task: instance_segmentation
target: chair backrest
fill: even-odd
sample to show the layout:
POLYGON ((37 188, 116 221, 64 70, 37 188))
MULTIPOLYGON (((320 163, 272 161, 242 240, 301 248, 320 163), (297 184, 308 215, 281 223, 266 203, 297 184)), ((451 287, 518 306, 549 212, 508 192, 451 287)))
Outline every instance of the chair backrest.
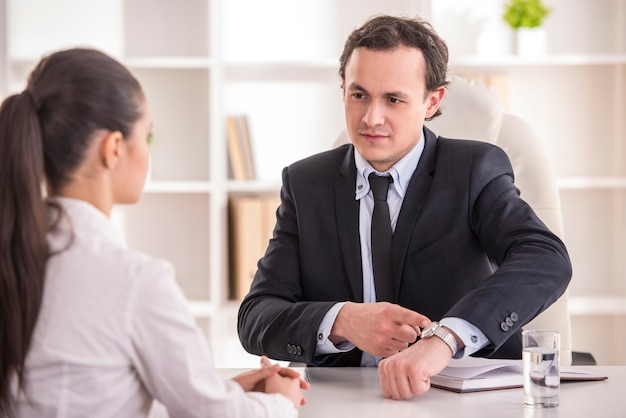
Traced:
MULTIPOLYGON (((426 122, 426 126, 439 135, 446 137, 480 140, 498 145, 507 153, 513 167, 516 185, 521 191, 521 196, 533 209, 552 232, 563 239, 563 226, 559 193, 554 168, 544 143, 528 123, 517 117, 504 112, 501 102, 497 93, 487 86, 459 76, 451 76, 447 92, 442 103, 442 115, 432 121, 426 122)), ((568 290, 562 297, 523 328, 554 330, 561 332, 561 365, 571 365, 572 349, 571 323, 568 303, 568 290)), ((337 139, 335 145, 350 142, 344 130, 337 139)))

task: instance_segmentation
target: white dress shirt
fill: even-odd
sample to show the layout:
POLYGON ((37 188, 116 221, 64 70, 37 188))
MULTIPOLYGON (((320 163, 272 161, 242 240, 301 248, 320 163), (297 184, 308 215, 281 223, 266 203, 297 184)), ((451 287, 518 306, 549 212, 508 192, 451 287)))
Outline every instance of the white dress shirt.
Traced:
MULTIPOLYGON (((376 299, 371 254, 371 219, 374 203, 373 195, 370 191, 368 177, 370 173, 375 172, 381 175, 391 175, 393 179, 387 199, 390 213, 390 220, 393 231, 395 228, 406 190, 424 149, 425 140, 422 132, 422 137, 416 146, 385 173, 376 172, 355 147, 355 162, 357 174, 355 197, 360 203, 359 228, 363 277, 363 299, 365 303, 375 303, 376 299)), ((454 357, 459 357, 469 355, 488 345, 489 341, 483 333, 475 326, 462 319, 450 317, 441 319, 440 323, 453 330, 467 346, 454 357)), ((354 348, 353 344, 345 342, 335 346, 328 338, 335 320, 341 308, 346 302, 340 302, 333 306, 324 317, 318 329, 318 335, 316 349, 316 355, 346 352, 354 348)), ((381 359, 364 352, 361 361, 361 366, 376 366, 381 359)))
POLYGON ((223 380, 213 366, 211 353, 203 333, 197 326, 175 277, 172 265, 127 248, 110 220, 101 212, 85 201, 65 198, 57 198, 68 216, 63 219, 58 232, 49 234, 49 245, 60 252, 48 259, 43 300, 25 367, 26 392, 17 392, 16 378, 13 382, 14 407, 19 417, 146 417, 155 398, 166 407, 171 417, 296 417, 298 413, 289 399, 279 394, 247 393, 235 382, 223 380))

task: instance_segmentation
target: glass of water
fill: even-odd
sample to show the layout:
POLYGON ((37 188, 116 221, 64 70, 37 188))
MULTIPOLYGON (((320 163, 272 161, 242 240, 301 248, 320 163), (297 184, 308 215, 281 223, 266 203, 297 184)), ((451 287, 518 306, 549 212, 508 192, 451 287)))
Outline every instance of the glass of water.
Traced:
POLYGON ((523 346, 522 356, 523 364, 524 396, 524 403, 529 406, 536 407, 554 407, 559 405, 560 376, 559 372, 560 332, 550 331, 528 330, 522 332, 523 346))

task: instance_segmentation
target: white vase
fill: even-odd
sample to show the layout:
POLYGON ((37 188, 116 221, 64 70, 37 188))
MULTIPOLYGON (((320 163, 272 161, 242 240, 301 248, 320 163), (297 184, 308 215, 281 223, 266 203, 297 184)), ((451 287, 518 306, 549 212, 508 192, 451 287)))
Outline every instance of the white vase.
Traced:
POLYGON ((520 56, 541 56, 546 54, 547 48, 547 34, 545 28, 540 27, 536 28, 520 28, 516 30, 516 53, 520 56))

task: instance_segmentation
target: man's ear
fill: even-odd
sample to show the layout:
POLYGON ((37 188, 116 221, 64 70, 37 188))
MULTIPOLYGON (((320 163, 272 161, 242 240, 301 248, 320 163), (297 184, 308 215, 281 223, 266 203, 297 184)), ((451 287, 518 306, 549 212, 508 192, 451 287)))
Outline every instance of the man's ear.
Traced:
POLYGON ((121 147, 123 140, 123 135, 118 131, 112 131, 114 132, 109 132, 102 138, 100 148, 100 156, 103 164, 106 169, 114 169, 118 163, 121 151, 121 147))
POLYGON ((431 118, 436 112, 439 108, 444 97, 446 92, 445 86, 440 86, 432 92, 428 93, 427 102, 428 100, 428 107, 426 113, 426 118, 431 118))

